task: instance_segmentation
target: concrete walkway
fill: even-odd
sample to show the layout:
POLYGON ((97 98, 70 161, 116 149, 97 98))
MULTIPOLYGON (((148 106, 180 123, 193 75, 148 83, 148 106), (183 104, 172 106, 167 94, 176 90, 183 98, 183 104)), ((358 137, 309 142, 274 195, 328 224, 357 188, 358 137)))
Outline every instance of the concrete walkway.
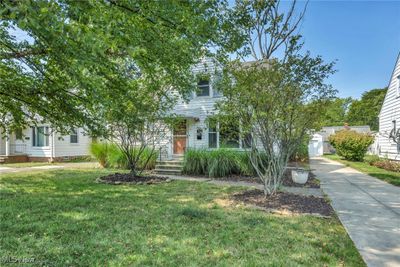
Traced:
POLYGON ((94 162, 65 162, 67 163, 62 163, 62 165, 56 164, 52 164, 39 166, 21 167, 17 167, 1 166, 0 164, 0 175, 4 173, 28 172, 39 171, 49 170, 62 169, 71 168, 69 169, 92 168, 99 168, 98 163, 94 162))
POLYGON ((355 170, 335 161, 324 158, 313 158, 311 161, 311 168, 316 170, 314 172, 321 183, 322 190, 332 199, 332 204, 340 219, 368 266, 385 266, 389 267, 400 266, 400 187, 396 187, 387 183, 355 170))

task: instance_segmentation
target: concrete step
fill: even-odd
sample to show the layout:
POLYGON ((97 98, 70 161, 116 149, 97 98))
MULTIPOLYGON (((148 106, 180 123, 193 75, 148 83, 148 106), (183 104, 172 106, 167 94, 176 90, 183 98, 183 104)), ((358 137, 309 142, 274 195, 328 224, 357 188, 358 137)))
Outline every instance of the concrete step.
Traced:
POLYGON ((157 169, 157 168, 153 171, 155 171, 155 173, 159 174, 163 175, 161 174, 170 175, 180 175, 181 173, 181 171, 180 170, 172 169, 157 169))
POLYGON ((183 161, 171 160, 166 160, 162 161, 156 161, 156 164, 165 165, 182 165, 183 163, 183 161))
POLYGON ((156 169, 175 169, 179 170, 183 168, 183 166, 181 165, 177 165, 161 164, 156 164, 156 169))

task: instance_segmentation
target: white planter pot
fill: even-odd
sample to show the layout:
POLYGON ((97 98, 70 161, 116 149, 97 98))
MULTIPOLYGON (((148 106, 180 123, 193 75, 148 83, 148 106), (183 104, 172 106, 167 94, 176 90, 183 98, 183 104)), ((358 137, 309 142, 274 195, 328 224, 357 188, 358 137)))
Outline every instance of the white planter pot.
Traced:
POLYGON ((292 177, 293 182, 300 184, 305 184, 307 182, 309 174, 309 171, 305 170, 293 170, 291 171, 292 177))

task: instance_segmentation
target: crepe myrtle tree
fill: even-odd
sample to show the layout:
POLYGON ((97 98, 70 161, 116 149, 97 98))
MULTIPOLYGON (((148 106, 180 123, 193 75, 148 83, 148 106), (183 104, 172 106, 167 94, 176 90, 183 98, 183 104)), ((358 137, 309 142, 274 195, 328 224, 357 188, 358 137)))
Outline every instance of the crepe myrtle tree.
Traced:
POLYGON ((264 182, 264 191, 266 195, 273 194, 281 184, 283 175, 289 159, 310 131, 316 127, 326 99, 332 98, 334 91, 330 86, 323 84, 323 80, 332 70, 330 65, 323 65, 319 58, 315 59, 308 57, 292 57, 284 63, 277 60, 268 62, 259 61, 246 65, 239 63, 232 63, 229 73, 229 78, 224 80, 223 93, 226 99, 218 104, 221 114, 221 118, 240 121, 240 133, 243 137, 249 134, 253 135, 252 141, 247 146, 251 162, 258 176, 264 182))
POLYGON ((320 115, 327 100, 333 97, 336 91, 323 81, 334 72, 332 63, 325 63, 321 57, 312 57, 309 52, 301 53, 301 36, 297 34, 297 28, 304 16, 306 5, 299 14, 296 10, 296 1, 292 2, 287 9, 281 11, 278 1, 246 1, 237 3, 236 8, 244 32, 247 32, 247 42, 238 54, 239 58, 226 65, 219 85, 219 89, 225 97, 218 105, 221 119, 233 120, 240 123, 240 134, 242 138, 252 133, 253 137, 246 147, 253 167, 264 185, 264 191, 266 195, 274 194, 281 184, 283 175, 289 159, 312 129, 318 126, 320 115), (254 61, 242 63, 244 56, 252 56, 254 61))

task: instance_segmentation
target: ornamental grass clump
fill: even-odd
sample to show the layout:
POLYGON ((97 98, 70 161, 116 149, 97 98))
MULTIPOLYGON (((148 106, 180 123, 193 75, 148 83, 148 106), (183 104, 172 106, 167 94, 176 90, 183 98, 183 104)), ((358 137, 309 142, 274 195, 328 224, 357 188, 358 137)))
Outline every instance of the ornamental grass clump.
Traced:
POLYGON ((347 160, 356 161, 362 161, 366 153, 369 146, 373 143, 374 139, 370 134, 363 133, 359 133, 355 131, 351 130, 342 130, 333 135, 329 137, 329 141, 336 150, 337 154, 347 160))

